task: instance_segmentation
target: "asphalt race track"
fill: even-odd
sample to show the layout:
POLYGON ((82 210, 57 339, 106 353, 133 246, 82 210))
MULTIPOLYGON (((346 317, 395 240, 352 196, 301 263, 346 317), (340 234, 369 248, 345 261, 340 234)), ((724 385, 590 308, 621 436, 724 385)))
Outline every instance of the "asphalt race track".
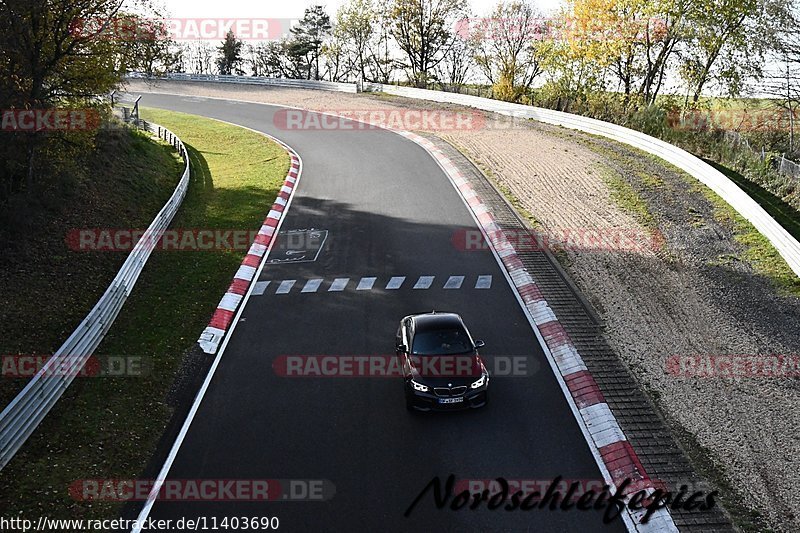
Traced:
POLYGON ((289 131, 278 128, 272 118, 278 107, 201 98, 146 94, 140 105, 197 114, 246 126, 273 135, 293 147, 304 161, 300 183, 281 230, 316 228, 329 232, 316 261, 267 264, 258 280, 270 282, 263 294, 251 296, 170 471, 168 479, 263 479, 326 480, 335 487, 335 496, 324 501, 156 501, 149 515, 155 519, 209 517, 278 516, 283 531, 503 531, 624 531, 622 519, 604 527, 601 512, 536 510, 436 509, 430 492, 406 519, 404 511, 434 476, 468 479, 496 478, 548 480, 560 475, 568 479, 601 479, 600 473, 565 398, 507 281, 490 251, 461 251, 453 243, 453 232, 476 227, 462 200, 433 159, 419 146, 386 130, 289 131), (475 338, 485 340, 484 357, 523 356, 530 376, 493 378, 489 405, 484 409, 456 413, 413 414, 406 412, 400 378, 289 378, 277 375, 272 362, 284 355, 392 355, 397 322, 404 315, 433 309, 461 313, 475 338), (451 276, 464 276, 460 289, 443 288, 451 276), (413 289, 421 276, 435 276, 428 289, 413 289), (349 278, 343 291, 330 291, 334 278, 349 278), (478 276, 492 276, 490 288, 475 289, 478 276), (311 279, 323 279, 316 291, 300 292, 311 279), (385 288, 391 277, 406 277, 398 289, 385 288), (355 289, 364 277, 375 277, 374 283, 355 289))

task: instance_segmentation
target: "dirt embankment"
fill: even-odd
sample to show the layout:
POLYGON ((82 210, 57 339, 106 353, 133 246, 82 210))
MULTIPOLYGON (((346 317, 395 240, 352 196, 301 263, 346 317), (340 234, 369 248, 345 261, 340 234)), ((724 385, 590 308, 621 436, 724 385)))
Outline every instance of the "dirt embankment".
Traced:
MULTIPOLYGON (((615 250, 614 245, 563 250, 558 256, 607 324, 606 333, 610 343, 663 411, 676 433, 695 458, 708 459, 731 490, 765 517, 772 528, 787 531, 800 530, 800 492, 800 418, 795 409, 800 403, 800 390, 795 380, 782 378, 704 378, 676 376, 667 366, 671 356, 686 356, 800 354, 800 299, 781 295, 743 259, 744 247, 734 239, 735 225, 721 218, 694 181, 674 169, 614 143, 535 123, 513 123, 491 116, 479 129, 449 129, 434 132, 458 147, 519 201, 519 205, 534 217, 542 231, 558 236, 569 230, 593 230, 600 233, 629 232, 644 234, 656 229, 664 235, 663 247, 615 250)), ((134 92, 165 92, 281 104, 317 110, 456 109, 436 104, 391 98, 323 92, 173 82, 150 88, 138 81, 129 87, 134 92)))

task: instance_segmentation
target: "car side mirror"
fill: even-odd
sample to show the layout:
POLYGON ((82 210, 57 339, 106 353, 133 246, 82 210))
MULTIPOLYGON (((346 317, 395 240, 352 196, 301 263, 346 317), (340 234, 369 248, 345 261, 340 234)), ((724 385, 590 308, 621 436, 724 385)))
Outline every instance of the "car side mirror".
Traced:
POLYGON ((477 350, 477 348, 481 348, 485 346, 485 342, 482 340, 476 340, 474 344, 474 346, 477 350))
POLYGON ((396 349, 398 352, 402 352, 404 353, 407 351, 407 347, 403 344, 398 344, 396 345, 396 349))

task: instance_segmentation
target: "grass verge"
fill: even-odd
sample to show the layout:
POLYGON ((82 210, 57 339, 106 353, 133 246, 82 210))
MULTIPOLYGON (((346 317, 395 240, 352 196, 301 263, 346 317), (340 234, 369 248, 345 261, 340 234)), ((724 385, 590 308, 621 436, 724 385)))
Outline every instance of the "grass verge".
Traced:
MULTIPOLYGON (((172 413, 166 397, 186 352, 192 348, 247 250, 217 252, 179 251, 156 251, 152 255, 133 292, 97 354, 146 358, 150 373, 142 378, 77 379, 24 448, 1 473, 0 496, 5 516, 76 518, 111 518, 118 515, 121 503, 104 501, 77 501, 69 495, 70 484, 81 479, 133 479, 140 475, 154 451, 172 413)), ((267 138, 250 131, 192 115, 156 110, 142 110, 142 117, 168 127, 181 137, 189 151, 193 174, 189 192, 171 228, 258 230, 289 168, 289 158, 285 151, 267 138)))
MULTIPOLYGON (((81 252, 69 246, 67 236, 71 231, 86 228, 146 228, 173 192, 183 167, 176 153, 166 144, 154 143, 144 134, 128 129, 111 129, 99 131, 93 151, 79 160, 59 178, 48 176, 34 193, 16 199, 0 208, 0 305, 3 314, 0 354, 52 354, 66 339, 99 299, 125 260, 125 254, 81 252)), ((6 405, 22 388, 28 380, 0 378, 0 404, 6 405)))
POLYGON ((724 174, 735 183, 760 205, 782 226, 796 239, 800 240, 800 213, 790 205, 780 198, 757 184, 749 180, 739 172, 719 164, 710 160, 704 159, 705 162, 724 174))
MULTIPOLYGON (((701 194, 713 205, 715 219, 720 222, 732 228, 735 240, 744 247, 740 258, 748 262, 756 272, 768 278, 780 293, 786 295, 800 296, 800 279, 766 237, 761 234, 756 228, 718 195, 689 176, 685 176, 686 180, 690 182, 692 189, 701 194)), ((793 217, 786 217, 782 220, 776 217, 775 211, 766 207, 751 191, 746 191, 764 207, 785 228, 792 227, 793 217)), ((718 165, 713 165, 730 176, 736 172, 718 165)), ((773 201, 781 201, 762 189, 763 194, 772 196, 773 201)), ((736 259, 721 257, 720 263, 736 259)), ((751 187, 760 187, 748 181, 751 187)), ((799 213, 794 212, 795 219, 799 213)), ((786 209, 792 209, 786 204, 786 209)), ((791 232, 797 239, 797 234, 791 232)))
POLYGON ((596 164, 594 168, 599 173, 609 190, 611 199, 624 211, 632 216, 645 227, 652 229, 656 227, 656 223, 648 208, 647 204, 639 194, 619 173, 604 165, 600 164, 596 164))
MULTIPOLYGON (((740 259, 750 264, 757 273, 766 277, 779 292, 785 295, 800 296, 800 280, 770 242, 748 221, 713 191, 687 173, 662 159, 632 147, 625 146, 620 149, 651 161, 678 174, 696 192, 704 196, 713 207, 715 218, 732 229, 735 239, 743 248, 740 259)), ((705 161, 727 176, 759 203, 777 222, 796 238, 800 238, 800 213, 771 193, 755 184, 733 170, 710 161, 705 161)), ((591 150, 635 172, 646 187, 663 187, 663 180, 647 171, 631 157, 626 156, 607 145, 610 141, 597 137, 559 131, 559 135, 581 144, 591 150)), ((622 208, 636 215, 639 221, 647 225, 652 216, 647 213, 646 205, 634 189, 615 172, 604 172, 604 179, 611 190, 612 196, 622 208)), ((736 259, 722 257, 720 261, 736 259)))

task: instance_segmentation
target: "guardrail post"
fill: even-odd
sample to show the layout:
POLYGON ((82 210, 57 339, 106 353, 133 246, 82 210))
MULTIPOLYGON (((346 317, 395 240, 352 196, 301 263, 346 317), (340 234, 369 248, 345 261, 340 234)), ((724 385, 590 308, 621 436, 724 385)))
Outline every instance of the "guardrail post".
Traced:
POLYGON ((142 97, 141 95, 136 98, 136 99, 134 103, 133 113, 138 123, 139 117, 139 103, 142 97))

